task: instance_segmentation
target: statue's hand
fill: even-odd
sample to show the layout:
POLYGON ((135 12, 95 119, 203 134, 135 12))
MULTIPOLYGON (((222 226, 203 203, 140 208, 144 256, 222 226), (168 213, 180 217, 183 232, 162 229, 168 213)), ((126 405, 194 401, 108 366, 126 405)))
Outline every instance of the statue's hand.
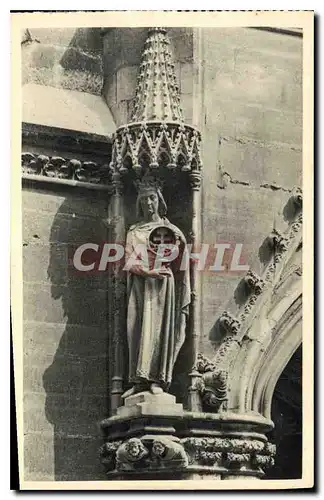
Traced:
POLYGON ((169 276, 171 276, 171 272, 170 269, 166 268, 160 268, 162 269, 154 270, 155 269, 147 271, 147 276, 159 279, 163 279, 169 276))

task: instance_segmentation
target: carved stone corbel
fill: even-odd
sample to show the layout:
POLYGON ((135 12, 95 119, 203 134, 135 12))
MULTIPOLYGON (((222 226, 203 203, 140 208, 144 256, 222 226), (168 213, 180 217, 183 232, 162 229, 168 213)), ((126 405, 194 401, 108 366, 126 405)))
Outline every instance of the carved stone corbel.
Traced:
POLYGON ((302 209, 303 199, 303 193, 301 188, 299 187, 295 187, 292 192, 292 194, 291 198, 296 208, 296 211, 298 211, 302 209))
POLYGON ((183 467, 187 467, 188 463, 188 458, 183 446, 174 440, 166 437, 160 436, 161 437, 156 437, 153 441, 151 452, 152 460, 152 464, 154 468, 163 469, 169 469, 183 467))
POLYGON ((132 438, 127 441, 121 444, 118 448, 116 452, 116 469, 122 471, 131 471, 136 469, 148 457, 149 453, 148 449, 144 445, 141 439, 136 438, 132 438))
POLYGON ((227 334, 235 335, 238 334, 241 326, 241 324, 240 320, 235 317, 230 313, 228 311, 224 311, 219 318, 219 323, 224 332, 227 334))
POLYGON ((214 363, 213 363, 200 353, 198 355, 196 367, 197 372, 203 375, 197 381, 196 386, 200 395, 202 403, 202 407, 204 411, 218 412, 226 404, 227 398, 227 372, 223 369, 217 369, 214 363))
POLYGON ((145 436, 142 438, 133 437, 125 441, 106 442, 102 447, 101 452, 101 459, 107 471, 134 472, 143 471, 147 472, 152 471, 163 471, 167 470, 171 471, 177 468, 186 468, 188 465, 188 457, 178 438, 162 436, 145 436))

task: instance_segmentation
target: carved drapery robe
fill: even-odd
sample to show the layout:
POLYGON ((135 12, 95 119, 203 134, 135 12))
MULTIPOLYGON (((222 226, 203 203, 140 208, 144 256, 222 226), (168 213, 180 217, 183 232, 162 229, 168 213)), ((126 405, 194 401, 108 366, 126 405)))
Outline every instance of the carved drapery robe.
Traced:
MULTIPOLYGON (((134 383, 144 380, 157 383, 167 389, 171 383, 173 367, 181 347, 185 341, 187 318, 189 313, 190 293, 189 265, 185 272, 174 268, 171 262, 170 269, 170 276, 161 279, 141 275, 141 270, 135 265, 129 269, 127 281, 128 306, 127 313, 127 332, 129 352, 129 382, 134 383)), ((179 229, 165 218, 158 222, 142 222, 131 227, 127 235, 126 248, 126 259, 131 255, 137 245, 147 245, 149 234, 153 229, 163 225, 168 227, 181 237, 180 254, 185 250, 185 237, 179 229)), ((151 269, 151 263, 152 254, 148 250, 148 261, 151 269)))

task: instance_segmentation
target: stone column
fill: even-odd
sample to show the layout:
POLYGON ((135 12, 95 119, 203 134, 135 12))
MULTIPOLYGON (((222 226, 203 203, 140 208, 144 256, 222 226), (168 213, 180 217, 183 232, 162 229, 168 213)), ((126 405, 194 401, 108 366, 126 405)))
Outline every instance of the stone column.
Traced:
MULTIPOLYGON (((190 384, 189 393, 189 406, 191 411, 197 411, 201 410, 201 401, 196 387, 197 379, 201 376, 197 371, 196 366, 200 335, 200 302, 201 298, 200 289, 200 277, 197 268, 197 263, 193 261, 190 268, 191 286, 190 322, 190 338, 192 339, 191 360, 190 384)), ((201 207, 201 195, 200 191, 201 183, 201 171, 197 170, 192 170, 189 175, 192 192, 192 210, 191 233, 192 252, 198 252, 200 245, 200 229, 201 207)))
MULTIPOLYGON (((110 324, 112 328, 110 335, 111 341, 111 364, 112 362, 111 377, 110 408, 111 414, 115 414, 118 407, 121 406, 121 396, 124 391, 123 385, 124 375, 124 358, 125 348, 126 316, 125 312, 126 278, 122 270, 124 262, 120 261, 114 264, 113 271, 113 280, 111 318, 110 324)), ((113 242, 124 245, 125 241, 125 228, 124 211, 123 188, 120 172, 114 172, 112 176, 112 183, 114 189, 109 208, 111 215, 111 221, 112 229, 111 234, 113 242)))

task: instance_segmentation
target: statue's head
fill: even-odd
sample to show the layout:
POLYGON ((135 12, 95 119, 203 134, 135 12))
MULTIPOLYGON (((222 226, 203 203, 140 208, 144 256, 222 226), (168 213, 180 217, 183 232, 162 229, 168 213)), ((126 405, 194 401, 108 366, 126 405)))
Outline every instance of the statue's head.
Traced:
POLYGON ((167 450, 165 443, 161 440, 154 440, 153 444, 152 449, 153 454, 158 457, 162 457, 166 454, 167 450))
POLYGON ((140 219, 150 220, 154 219, 154 216, 160 215, 161 217, 165 216, 167 211, 167 207, 161 191, 161 187, 157 180, 151 177, 147 177, 142 179, 143 180, 137 183, 138 190, 137 203, 136 207, 137 217, 140 219))
POLYGON ((130 456, 134 458, 139 456, 142 450, 143 446, 140 440, 136 438, 131 438, 126 444, 126 451, 128 454, 130 456))

